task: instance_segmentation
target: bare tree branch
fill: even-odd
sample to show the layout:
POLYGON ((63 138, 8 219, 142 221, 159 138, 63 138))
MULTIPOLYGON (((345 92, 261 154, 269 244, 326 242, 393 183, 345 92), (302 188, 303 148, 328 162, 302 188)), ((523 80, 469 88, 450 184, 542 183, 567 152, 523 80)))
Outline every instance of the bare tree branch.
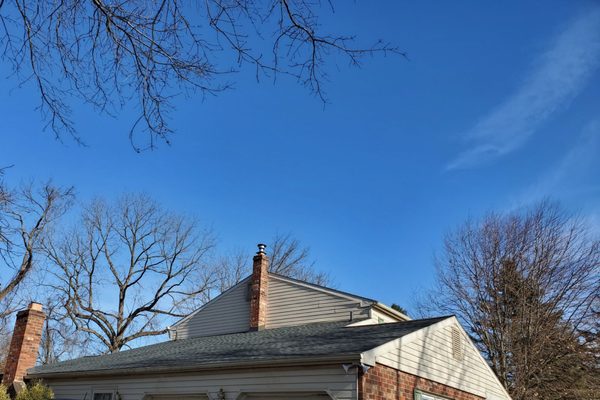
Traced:
POLYGON ((550 399, 592 399, 597 397, 600 372, 597 361, 600 354, 597 339, 597 315, 600 289, 600 241, 592 236, 578 219, 562 212, 559 207, 546 202, 526 212, 505 215, 491 214, 480 221, 470 221, 446 237, 443 256, 438 259, 438 287, 426 301, 438 312, 456 314, 467 326, 473 338, 514 400, 537 398, 550 399))
POLYGON ((17 190, 11 190, 3 189, 0 201, 0 302, 7 299, 23 281, 33 268, 38 254, 46 239, 46 235, 52 223, 63 214, 73 198, 73 190, 60 188, 47 184, 38 190, 31 185, 24 186, 17 190))
MULTIPOLYGON (((276 233, 267 247, 270 261, 270 272, 313 283, 324 286, 332 285, 331 277, 326 273, 315 268, 315 263, 311 258, 310 249, 302 245, 300 241, 293 237, 291 233, 284 234, 276 233)), ((235 251, 220 258, 215 265, 214 272, 216 279, 216 289, 217 294, 238 283, 250 274, 252 269, 251 261, 252 255, 245 251, 235 251)))
POLYGON ((58 139, 67 134, 81 142, 71 119, 70 102, 82 100, 101 112, 112 116, 134 99, 138 111, 129 134, 136 151, 155 147, 157 139, 168 143, 171 132, 168 119, 174 96, 198 90, 205 95, 215 95, 231 86, 220 78, 247 63, 256 69, 256 78, 269 77, 274 79, 280 74, 291 76, 325 102, 326 98, 323 83, 327 80, 326 61, 335 55, 342 56, 350 65, 357 66, 365 56, 379 54, 403 54, 393 45, 380 41, 365 47, 356 46, 354 37, 324 33, 319 15, 334 9, 331 1, 322 4, 317 0, 204 0, 190 3, 179 0, 144 1, 140 0, 49 0, 3 0, 0 4, 0 53, 23 84, 32 83, 40 95, 40 110, 58 139))
POLYGON ((89 338, 81 334, 70 322, 62 305, 64 303, 60 297, 53 296, 46 299, 44 303, 44 309, 46 316, 41 342, 39 355, 38 359, 41 364, 52 364, 63 360, 76 358, 84 356, 89 353, 89 338))
POLYGON ((165 211, 147 196, 131 195, 122 197, 114 206, 98 199, 85 209, 78 227, 68 234, 58 235, 44 247, 57 281, 51 288, 61 293, 67 315, 79 331, 83 332, 100 344, 101 351, 116 352, 137 339, 165 334, 167 324, 163 317, 183 317, 184 304, 210 290, 211 282, 193 279, 209 266, 206 264, 207 254, 214 246, 211 232, 200 230, 195 222, 181 216, 171 214, 165 211))
POLYGON ((298 279, 324 286, 331 284, 331 277, 326 273, 315 269, 315 262, 311 259, 309 247, 303 247, 299 240, 293 237, 290 233, 284 234, 279 233, 274 236, 268 249, 270 257, 270 271, 276 273, 298 279))

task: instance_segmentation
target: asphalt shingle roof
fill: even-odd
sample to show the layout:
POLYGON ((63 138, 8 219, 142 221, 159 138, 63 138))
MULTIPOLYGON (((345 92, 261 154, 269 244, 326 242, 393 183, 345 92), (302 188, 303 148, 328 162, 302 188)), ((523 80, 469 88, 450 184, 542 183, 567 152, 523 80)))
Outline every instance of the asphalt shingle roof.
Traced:
POLYGON ((349 356, 358 355, 388 342, 441 321, 448 317, 442 317, 385 324, 347 327, 348 322, 319 323, 251 332, 176 340, 106 355, 81 358, 49 365, 36 367, 28 371, 29 376, 67 375, 96 373, 103 374, 118 374, 126 371, 130 373, 175 370, 189 370, 231 365, 281 361, 305 359, 309 360, 332 356, 349 356))

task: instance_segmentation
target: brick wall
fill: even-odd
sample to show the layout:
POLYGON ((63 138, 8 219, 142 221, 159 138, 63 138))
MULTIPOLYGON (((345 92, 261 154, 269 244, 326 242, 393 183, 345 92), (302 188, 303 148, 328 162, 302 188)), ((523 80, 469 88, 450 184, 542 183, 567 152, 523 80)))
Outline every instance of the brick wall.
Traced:
POLYGON ((269 261, 267 256, 264 252, 264 245, 259 245, 259 251, 253 258, 253 273, 251 283, 250 325, 250 329, 255 330, 262 329, 266 326, 268 299, 268 271, 269 261))
POLYGON ((482 400, 483 398, 442 384, 396 370, 383 365, 377 364, 360 377, 358 382, 359 400, 413 400, 415 388, 425 392, 457 400, 482 400))
POLYGON ((27 369, 34 367, 36 363, 45 317, 40 304, 32 303, 27 310, 23 310, 18 313, 8 354, 5 362, 4 373, 2 383, 6 386, 10 386, 14 381, 21 382, 26 374, 27 369))

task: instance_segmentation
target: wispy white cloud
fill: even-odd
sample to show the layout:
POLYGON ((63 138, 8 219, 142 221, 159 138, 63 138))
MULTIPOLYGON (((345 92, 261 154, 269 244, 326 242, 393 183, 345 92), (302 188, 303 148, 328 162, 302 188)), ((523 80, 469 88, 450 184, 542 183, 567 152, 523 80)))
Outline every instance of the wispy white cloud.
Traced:
POLYGON ((577 141, 553 167, 533 184, 523 191, 510 202, 514 208, 522 207, 549 197, 561 200, 568 200, 574 198, 600 197, 600 182, 598 178, 598 160, 600 156, 600 120, 595 120, 586 125, 578 137, 577 141))
POLYGON ((447 165, 447 169, 469 168, 509 153, 522 146, 541 124, 555 112, 566 105, 581 91, 600 64, 600 6, 596 6, 570 23, 562 33, 557 36, 548 51, 538 56, 533 70, 514 94, 477 122, 473 128, 465 134, 464 139, 471 146, 447 165))

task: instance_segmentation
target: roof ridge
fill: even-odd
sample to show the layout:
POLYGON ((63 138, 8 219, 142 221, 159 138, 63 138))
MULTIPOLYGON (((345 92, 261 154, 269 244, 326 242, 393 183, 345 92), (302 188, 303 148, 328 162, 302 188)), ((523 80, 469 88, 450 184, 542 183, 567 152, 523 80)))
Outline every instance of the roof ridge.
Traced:
MULTIPOLYGON (((361 301, 365 301, 375 303, 379 303, 377 300, 352 293, 321 285, 274 272, 269 271, 267 275, 290 281, 299 284, 311 287, 318 290, 326 291, 343 296, 356 298, 361 301)), ((174 328, 183 323, 191 318, 196 314, 206 308, 210 304, 214 304, 214 302, 253 276, 250 274, 226 290, 218 294, 218 295, 180 319, 167 328, 174 328)))
POLYGON ((326 286, 310 282, 274 272, 269 272, 269 275, 273 275, 273 276, 289 280, 296 283, 299 283, 319 289, 324 290, 351 297, 354 297, 366 301, 377 303, 378 301, 374 299, 352 293, 340 290, 326 286))

